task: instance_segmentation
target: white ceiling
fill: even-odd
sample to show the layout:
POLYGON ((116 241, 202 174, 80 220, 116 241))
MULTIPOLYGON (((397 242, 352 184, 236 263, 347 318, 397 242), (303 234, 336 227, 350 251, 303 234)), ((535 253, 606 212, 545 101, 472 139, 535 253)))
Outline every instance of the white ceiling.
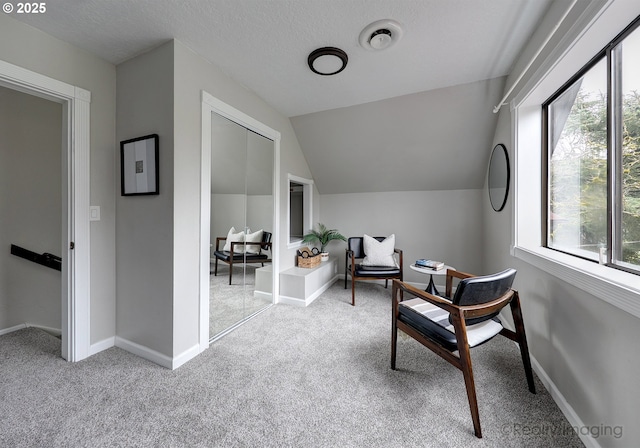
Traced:
POLYGON ((56 0, 48 3, 45 14, 16 14, 12 16, 72 44, 118 64, 174 37, 221 68, 233 78, 256 93, 287 117, 333 109, 507 75, 515 59, 552 0, 187 0, 56 0), (394 19, 404 27, 404 37, 394 47, 378 52, 364 50, 358 43, 359 33, 366 25, 381 19, 394 19), (307 68, 307 57, 312 50, 325 46, 334 46, 345 50, 350 58, 347 68, 338 75, 325 77, 314 74, 307 68))

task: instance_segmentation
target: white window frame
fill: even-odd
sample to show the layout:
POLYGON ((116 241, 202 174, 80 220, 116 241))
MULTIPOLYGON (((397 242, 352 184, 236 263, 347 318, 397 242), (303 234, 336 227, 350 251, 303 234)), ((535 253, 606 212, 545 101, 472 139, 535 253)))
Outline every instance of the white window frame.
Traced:
MULTIPOLYGON (((291 181, 303 185, 303 229, 308 230, 312 228, 313 224, 313 188, 314 182, 313 180, 304 178, 288 173, 288 181, 287 186, 289 189, 291 181)), ((290 224, 291 212, 290 194, 287 194, 287 231, 286 240, 288 249, 295 249, 302 246, 302 238, 291 241, 290 237, 291 233, 290 224)))
POLYGON ((515 179, 514 184, 514 216, 512 234, 512 255, 550 274, 635 316, 640 318, 640 278, 636 275, 562 253, 542 246, 542 165, 542 103, 570 78, 610 41, 623 30, 628 23, 640 13, 640 6, 632 2, 594 2, 592 9, 586 11, 550 54, 527 84, 511 102, 512 126, 512 142, 515 149, 514 154, 515 179))

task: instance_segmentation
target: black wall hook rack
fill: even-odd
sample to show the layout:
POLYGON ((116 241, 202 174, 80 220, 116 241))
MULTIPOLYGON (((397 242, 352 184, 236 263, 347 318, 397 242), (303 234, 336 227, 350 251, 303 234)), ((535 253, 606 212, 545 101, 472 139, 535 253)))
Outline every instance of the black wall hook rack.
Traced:
POLYGON ((33 262, 56 270, 61 271, 62 258, 52 254, 48 253, 39 254, 26 249, 16 245, 12 244, 11 247, 11 254, 15 255, 33 262))

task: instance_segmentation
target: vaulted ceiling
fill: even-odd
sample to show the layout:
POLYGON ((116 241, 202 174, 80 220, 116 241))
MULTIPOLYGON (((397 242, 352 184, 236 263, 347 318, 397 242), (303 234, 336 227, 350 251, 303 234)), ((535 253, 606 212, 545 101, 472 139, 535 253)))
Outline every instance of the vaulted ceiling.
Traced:
MULTIPOLYGON (((481 188, 496 121, 491 109, 501 98, 505 77, 548 8, 552 0, 194 0, 180 2, 173 0, 59 0, 47 3, 46 14, 12 16, 117 65, 174 37, 228 73, 291 120, 320 193, 368 191, 481 188), (362 28, 379 19, 393 19, 401 24, 404 36, 391 48, 373 52, 360 46, 358 38, 362 28), (320 76, 309 71, 306 58, 312 50, 326 46, 340 47, 350 56, 346 69, 335 76, 320 76)), ((571 0, 555 0, 568 4, 571 0)))

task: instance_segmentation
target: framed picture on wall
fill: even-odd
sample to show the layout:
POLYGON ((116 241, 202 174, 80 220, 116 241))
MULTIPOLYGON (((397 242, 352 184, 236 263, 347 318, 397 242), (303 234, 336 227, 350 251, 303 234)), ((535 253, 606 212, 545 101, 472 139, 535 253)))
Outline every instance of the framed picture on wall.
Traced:
POLYGON ((153 134, 124 141, 120 142, 121 164, 121 196, 142 195, 159 195, 159 168, 158 164, 159 146, 159 138, 157 134, 153 134))

